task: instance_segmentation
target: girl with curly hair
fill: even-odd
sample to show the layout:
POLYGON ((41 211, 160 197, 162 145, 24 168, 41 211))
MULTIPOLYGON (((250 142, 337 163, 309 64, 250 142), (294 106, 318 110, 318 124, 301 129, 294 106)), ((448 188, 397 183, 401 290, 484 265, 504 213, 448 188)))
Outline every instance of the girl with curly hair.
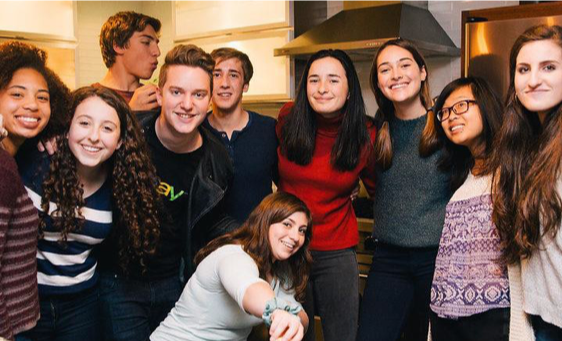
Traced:
POLYGON ((176 306, 150 337, 151 341, 176 340, 224 340, 239 341, 246 340, 252 328, 264 322, 270 327, 271 340, 300 341, 308 325, 308 319, 299 302, 303 302, 312 260, 308 248, 312 234, 312 220, 310 211, 300 199, 288 193, 277 192, 267 196, 250 215, 247 221, 237 230, 213 240, 196 255, 197 270, 187 284, 176 306))
POLYGON ((518 264, 521 260, 521 272, 523 287, 523 307, 525 312, 530 315, 537 340, 562 340, 562 234, 560 229, 562 219, 562 26, 539 25, 529 28, 515 41, 510 54, 510 84, 507 95, 504 121, 500 130, 493 162, 498 169, 494 201, 494 222, 499 230, 505 246, 504 259, 508 264, 518 264))
POLYGON ((49 159, 45 154, 32 157, 22 174, 30 195, 42 218, 37 256, 41 317, 36 327, 24 335, 35 340, 100 340, 100 317, 98 303, 98 275, 96 270, 97 262, 93 249, 107 237, 115 238, 121 246, 120 261, 124 269, 132 263, 144 264, 147 256, 153 253, 159 233, 156 198, 156 175, 151 163, 137 122, 125 101, 113 91, 104 88, 84 87, 73 92, 70 111, 74 115, 63 137, 57 141, 57 152, 49 159))
POLYGON ((68 89, 52 71, 46 67, 46 52, 31 45, 18 42, 7 42, 0 45, 0 119, 0 195, 0 338, 11 339, 17 334, 33 327, 39 317, 39 306, 37 290, 37 269, 36 264, 38 216, 37 212, 27 194, 19 174, 14 157, 21 155, 22 146, 29 140, 55 133, 61 128, 65 118, 68 89))

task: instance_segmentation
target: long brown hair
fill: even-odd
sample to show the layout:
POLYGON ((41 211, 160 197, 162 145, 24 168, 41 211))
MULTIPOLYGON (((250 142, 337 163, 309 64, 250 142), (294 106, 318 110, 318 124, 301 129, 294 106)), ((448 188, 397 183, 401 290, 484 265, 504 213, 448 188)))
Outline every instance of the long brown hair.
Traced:
MULTIPOLYGON (((126 103, 118 94, 106 88, 87 86, 73 92, 70 111, 73 115, 78 107, 86 98, 98 97, 115 109, 120 121, 121 134, 120 139, 122 143, 109 160, 110 178, 112 185, 112 206, 114 222, 111 237, 115 236, 119 240, 121 265, 124 270, 134 261, 138 261, 143 268, 147 256, 153 254, 160 234, 157 204, 157 175, 148 155, 147 148, 136 119, 126 103)), ((56 202, 58 207, 53 214, 53 227, 62 233, 60 243, 65 243, 69 233, 80 229, 83 223, 83 217, 76 219, 76 207, 80 215, 80 208, 84 207, 83 189, 79 184, 76 168, 76 160, 70 149, 67 138, 60 138, 57 145, 57 152, 52 156, 49 174, 42 185, 43 191, 41 206, 43 212, 49 212, 49 201, 56 202)), ((42 230, 46 225, 44 216, 41 225, 42 230)))
POLYGON ((518 101, 514 83, 517 57, 522 47, 529 42, 549 40, 562 47, 562 27, 540 25, 529 28, 515 41, 510 54, 510 82, 506 100, 505 116, 496 144, 498 146, 493 155, 493 164, 496 170, 494 178, 494 201, 493 220, 498 228, 504 247, 503 260, 509 263, 517 262, 521 257, 528 257, 538 246, 543 235, 554 236, 558 231, 562 216, 562 202, 555 185, 560 174, 560 163, 562 159, 562 106, 559 104, 548 113, 543 125, 541 126, 537 113, 528 110, 518 101), (541 235, 541 224, 544 228, 541 235))
POLYGON ((312 260, 308 247, 312 234, 312 219, 310 211, 304 203, 294 195, 283 192, 277 192, 267 196, 252 212, 244 224, 237 230, 222 236, 212 241, 195 255, 195 263, 199 264, 205 257, 223 245, 232 244, 238 244, 242 246, 245 252, 249 254, 257 264, 261 278, 265 280, 267 273, 277 278, 284 287, 289 290, 295 290, 295 297, 298 301, 303 302, 312 260), (287 260, 274 262, 270 247, 269 234, 269 229, 272 224, 279 223, 297 211, 306 214, 308 223, 304 243, 298 251, 287 260))
MULTIPOLYGON (((427 76, 425 80, 421 82, 421 86, 419 94, 423 106, 428 110, 432 107, 432 100, 430 94, 428 81, 429 73, 426 63, 422 55, 413 43, 400 38, 385 42, 380 48, 375 55, 371 69, 370 76, 370 86, 379 107, 376 119, 380 127, 377 133, 375 144, 375 149, 376 161, 384 171, 392 165, 393 152, 389 126, 388 122, 395 112, 394 104, 387 98, 383 94, 378 85, 378 70, 377 65, 380 54, 389 46, 396 46, 404 49, 411 53, 420 70, 425 69, 427 76)), ((420 156, 425 157, 429 156, 439 149, 440 144, 436 131, 436 124, 434 115, 428 114, 426 117, 426 123, 420 139, 419 152, 420 156)))

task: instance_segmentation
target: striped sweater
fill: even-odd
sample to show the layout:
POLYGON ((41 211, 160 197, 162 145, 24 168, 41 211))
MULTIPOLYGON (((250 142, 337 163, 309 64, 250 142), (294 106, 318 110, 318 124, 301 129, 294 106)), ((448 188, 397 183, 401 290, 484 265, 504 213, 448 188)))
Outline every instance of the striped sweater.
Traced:
POLYGON ((0 148, 0 337, 12 339, 14 335, 32 328, 36 323, 39 317, 39 309, 36 262, 38 215, 24 188, 23 184, 18 174, 16 163, 8 153, 0 148))
MULTIPOLYGON (((92 252, 95 246, 100 244, 109 234, 112 226, 111 193, 111 181, 107 180, 97 191, 85 199, 85 206, 79 210, 84 219, 83 224, 76 230, 68 234, 66 243, 61 243, 61 233, 54 227, 51 215, 57 208, 56 202, 50 202, 48 215, 43 214, 46 225, 43 231, 43 237, 39 240, 37 254, 38 282, 41 298, 51 295, 75 294, 95 286, 98 280, 97 265, 97 259, 92 252)), ((42 184, 49 172, 49 160, 44 153, 33 158, 32 163, 20 162, 21 175, 29 196, 35 207, 41 212, 42 184)))

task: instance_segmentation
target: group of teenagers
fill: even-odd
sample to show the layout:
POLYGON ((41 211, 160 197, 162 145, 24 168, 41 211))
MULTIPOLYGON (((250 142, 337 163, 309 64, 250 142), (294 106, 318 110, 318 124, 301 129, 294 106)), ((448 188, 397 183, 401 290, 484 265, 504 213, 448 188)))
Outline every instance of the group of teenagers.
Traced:
POLYGON ((242 99, 254 72, 246 53, 224 47, 208 53, 193 45, 178 45, 167 53, 157 84, 141 85, 157 68, 159 20, 136 12, 119 12, 107 20, 100 33, 101 54, 109 71, 100 82, 70 92, 55 73, 46 66, 46 52, 18 41, 0 44, 0 340, 247 340, 254 327, 266 323, 270 340, 314 340, 314 315, 321 318, 324 341, 361 340, 562 340, 562 328, 562 204, 562 26, 531 26, 514 43, 509 60, 510 86, 503 102, 483 78, 470 77, 454 80, 432 101, 428 84, 429 68, 414 43, 401 39, 389 40, 376 53, 369 77, 379 109, 373 119, 367 115, 356 70, 349 56, 341 50, 322 50, 309 57, 293 101, 283 106, 276 120, 242 108, 242 99), (358 294, 359 277, 355 248, 359 241, 356 217, 352 205, 360 179, 374 202, 374 257, 362 299, 358 294))

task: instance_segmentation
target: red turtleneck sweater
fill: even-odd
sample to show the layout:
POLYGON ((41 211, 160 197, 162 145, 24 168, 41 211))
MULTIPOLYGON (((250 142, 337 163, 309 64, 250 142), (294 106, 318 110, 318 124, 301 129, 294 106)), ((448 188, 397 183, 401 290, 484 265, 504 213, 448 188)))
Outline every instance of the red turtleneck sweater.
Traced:
MULTIPOLYGON (((337 250, 355 246, 358 242, 358 234, 357 223, 350 196, 360 177, 372 198, 375 187, 375 167, 374 162, 368 162, 369 157, 364 155, 354 170, 342 172, 334 169, 330 163, 331 151, 336 139, 338 130, 341 124, 343 115, 332 119, 328 119, 316 114, 317 130, 314 153, 310 164, 302 166, 292 162, 282 155, 278 146, 279 190, 294 194, 306 203, 313 216, 313 232, 310 249, 322 251, 337 250)), ((276 129, 278 138, 281 139, 281 128, 292 107, 292 103, 287 103, 280 111, 276 129)), ((368 130, 372 141, 374 142, 376 132, 373 124, 369 123, 368 130)))

